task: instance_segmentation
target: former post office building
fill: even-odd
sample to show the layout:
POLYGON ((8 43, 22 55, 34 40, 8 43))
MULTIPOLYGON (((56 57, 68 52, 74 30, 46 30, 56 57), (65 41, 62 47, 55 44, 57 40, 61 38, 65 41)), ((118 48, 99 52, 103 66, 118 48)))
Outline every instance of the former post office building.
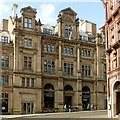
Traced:
POLYGON ((56 26, 47 25, 36 19, 37 10, 29 6, 21 9, 20 14, 21 16, 18 17, 15 12, 17 6, 15 3, 13 6, 13 12, 14 14, 7 19, 3 19, 1 24, 0 39, 0 49, 1 57, 0 62, 1 72, 0 70, 1 78, 1 91, 2 111, 3 113, 16 114, 37 113, 44 112, 63 111, 64 105, 68 106, 71 105, 74 110, 90 110, 90 106, 93 105, 95 110, 101 110, 106 109, 106 68, 105 49, 104 32, 104 28, 105 27, 101 28, 101 33, 96 33, 96 24, 86 20, 78 19, 77 17, 77 13, 69 7, 62 10, 58 13, 58 17, 56 21, 56 26))

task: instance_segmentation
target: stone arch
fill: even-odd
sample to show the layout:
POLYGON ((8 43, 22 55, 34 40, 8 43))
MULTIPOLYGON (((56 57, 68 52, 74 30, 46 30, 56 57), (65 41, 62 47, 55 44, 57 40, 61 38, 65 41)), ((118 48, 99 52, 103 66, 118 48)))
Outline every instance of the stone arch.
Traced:
POLYGON ((90 88, 88 86, 84 86, 82 89, 82 104, 83 110, 89 110, 90 108, 90 88))
POLYGON ((112 107, 114 111, 112 111, 114 115, 116 115, 120 114, 120 81, 118 80, 117 80, 113 82, 112 89, 112 107))
POLYGON ((64 103, 68 109, 69 106, 72 106, 73 102, 73 95, 74 95, 73 91, 73 87, 70 85, 65 85, 64 88, 64 103))
POLYGON ((73 91, 73 87, 70 85, 65 85, 64 90, 65 91, 73 91))
POLYGON ((54 98, 55 94, 54 91, 54 87, 51 83, 47 83, 46 85, 45 83, 44 90, 44 108, 54 108, 54 98))

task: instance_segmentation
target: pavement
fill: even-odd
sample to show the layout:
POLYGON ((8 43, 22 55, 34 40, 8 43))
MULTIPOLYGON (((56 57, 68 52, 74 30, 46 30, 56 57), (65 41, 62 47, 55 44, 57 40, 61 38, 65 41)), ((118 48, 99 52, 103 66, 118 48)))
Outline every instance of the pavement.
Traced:
MULTIPOLYGON (((65 112, 51 113, 47 113, 33 114, 17 115, 0 115, 0 118, 2 118, 2 120, 9 120, 7 119, 12 120, 29 120, 27 119, 32 120, 58 120, 56 119, 61 120, 73 120, 75 119, 80 120, 78 119, 83 120, 94 120, 92 119, 97 120, 112 120, 108 118, 107 115, 107 111, 103 110, 99 111, 101 110, 96 110, 98 111, 86 111, 70 112, 65 112)), ((118 120, 116 117, 114 120, 118 120)))

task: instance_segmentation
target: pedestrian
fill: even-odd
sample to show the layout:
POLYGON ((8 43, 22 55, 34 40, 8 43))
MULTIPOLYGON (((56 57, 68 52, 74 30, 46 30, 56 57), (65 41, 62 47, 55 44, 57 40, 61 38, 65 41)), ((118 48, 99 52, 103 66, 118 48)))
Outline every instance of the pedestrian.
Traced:
POLYGON ((91 104, 91 110, 94 110, 94 106, 95 105, 91 104))
POLYGON ((67 111, 67 107, 65 103, 64 108, 65 113, 67 111))
POLYGON ((69 112, 71 112, 71 106, 70 104, 68 108, 69 112))

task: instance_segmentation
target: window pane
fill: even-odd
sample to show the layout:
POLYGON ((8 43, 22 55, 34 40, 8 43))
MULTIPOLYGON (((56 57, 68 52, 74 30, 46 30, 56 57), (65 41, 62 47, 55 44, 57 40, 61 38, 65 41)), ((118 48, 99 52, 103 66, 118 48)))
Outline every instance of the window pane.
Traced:
POLYGON ((32 40, 30 38, 28 41, 28 46, 32 46, 32 40))
POLYGON ((27 78, 27 82, 26 86, 29 87, 30 82, 29 79, 30 78, 27 78))
POLYGON ((22 78, 22 85, 24 88, 25 84, 25 78, 22 78))
POLYGON ((5 64, 5 57, 3 56, 1 56, 1 67, 4 68, 5 64))
POLYGON ((24 20, 24 27, 26 27, 27 29, 28 25, 28 18, 25 17, 24 20))
POLYGON ((73 48, 70 48, 70 54, 73 55, 73 48))
POLYGON ((56 51, 55 50, 55 46, 53 44, 52 46, 52 52, 56 51))
POLYGON ((6 56, 6 68, 10 67, 9 66, 9 56, 6 56))
POLYGON ((6 86, 10 85, 9 84, 9 76, 6 76, 5 83, 6 86))
POLYGON ((31 87, 34 87, 34 78, 32 78, 31 81, 31 87))
POLYGON ((24 39, 24 45, 27 46, 28 46, 27 41, 27 39, 24 39))
POLYGON ((47 52, 47 46, 48 45, 44 44, 44 52, 47 52))

